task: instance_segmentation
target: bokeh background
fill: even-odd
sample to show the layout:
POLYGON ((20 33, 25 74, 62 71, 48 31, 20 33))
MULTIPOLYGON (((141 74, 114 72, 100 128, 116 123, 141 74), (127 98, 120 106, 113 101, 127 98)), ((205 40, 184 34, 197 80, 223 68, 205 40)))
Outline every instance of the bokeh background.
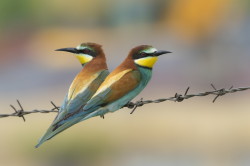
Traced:
MULTIPOLYGON (((8 104, 16 104, 16 99, 20 99, 25 110, 42 109, 51 109, 50 100, 54 101, 57 105, 61 103, 73 78, 82 67, 72 54, 52 51, 59 48, 76 46, 82 42, 94 42, 102 44, 106 54, 110 71, 114 69, 127 55, 128 51, 134 46, 142 44, 150 44, 159 49, 164 49, 174 52, 166 56, 162 56, 155 66, 152 80, 146 88, 136 99, 154 99, 173 96, 175 92, 184 92, 187 87, 191 87, 190 93, 196 93, 211 90, 210 83, 214 83, 217 88, 228 88, 232 85, 237 87, 250 85, 250 0, 105 0, 101 1, 91 0, 73 0, 69 1, 53 0, 36 1, 32 0, 0 0, 0 114, 13 112, 8 104)), ((249 101, 250 93, 247 91, 221 97, 212 105, 213 97, 193 98, 180 103, 168 102, 146 105, 137 109, 133 115, 128 114, 131 110, 125 108, 112 114, 106 115, 104 120, 100 118, 93 118, 74 126, 46 143, 36 150, 34 146, 53 120, 55 113, 27 115, 25 124, 20 118, 0 118, 0 159, 1 165, 10 166, 63 166, 69 165, 78 166, 82 165, 95 166, 232 166, 250 166, 250 106, 249 101)))

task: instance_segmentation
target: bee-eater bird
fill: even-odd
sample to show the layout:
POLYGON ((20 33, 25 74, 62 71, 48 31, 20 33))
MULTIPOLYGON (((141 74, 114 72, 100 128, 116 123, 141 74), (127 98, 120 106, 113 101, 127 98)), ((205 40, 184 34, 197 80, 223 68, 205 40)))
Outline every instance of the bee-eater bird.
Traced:
POLYGON ((82 69, 77 75, 74 79, 70 86, 70 87, 61 107, 60 108, 58 114, 47 131, 36 146, 37 148, 44 142, 49 139, 50 139, 59 133, 75 124, 76 123, 61 123, 60 127, 55 127, 55 124, 63 119, 67 118, 80 112, 81 112, 83 107, 86 103, 93 95, 109 73, 107 67, 105 55, 100 45, 95 43, 83 43, 75 48, 65 48, 55 50, 57 51, 64 51, 74 53, 82 65, 82 69))
POLYGON ((107 113, 116 111, 121 108, 129 102, 141 92, 145 87, 148 83, 151 78, 152 74, 152 69, 159 56, 171 52, 162 50, 160 51, 153 47, 148 45, 142 45, 136 47, 132 49, 126 59, 112 72, 108 76, 98 89, 97 91, 91 98, 83 108, 81 112, 78 112, 74 115, 65 118, 57 122, 54 126, 59 126, 65 123, 76 123, 87 119, 96 116, 103 116, 107 113))

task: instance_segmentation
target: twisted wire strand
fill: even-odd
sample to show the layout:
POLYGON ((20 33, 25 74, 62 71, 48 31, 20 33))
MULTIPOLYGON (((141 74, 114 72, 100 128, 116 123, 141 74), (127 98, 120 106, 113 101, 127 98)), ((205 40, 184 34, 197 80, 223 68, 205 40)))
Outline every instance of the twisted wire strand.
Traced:
MULTIPOLYGON (((218 97, 222 96, 226 94, 233 93, 241 91, 249 90, 250 88, 250 87, 243 87, 233 88, 233 86, 228 89, 223 88, 221 89, 216 89, 214 85, 212 83, 211 85, 213 89, 212 91, 203 92, 195 94, 188 94, 188 92, 190 88, 188 87, 183 95, 181 94, 176 93, 175 95, 171 97, 158 99, 154 100, 144 100, 142 99, 138 101, 134 102, 130 102, 124 106, 133 110, 129 113, 131 114, 134 113, 134 112, 137 108, 142 106, 146 104, 155 103, 160 103, 166 101, 168 101, 181 102, 187 99, 189 99, 193 97, 199 97, 211 95, 215 95, 215 97, 212 102, 214 103, 218 98, 218 97)), ((45 113, 58 112, 58 111, 60 107, 58 107, 51 101, 52 106, 53 104, 53 108, 50 110, 37 110, 37 109, 30 111, 24 111, 24 109, 18 99, 17 102, 20 108, 18 109, 17 109, 12 105, 10 105, 15 112, 10 114, 0 114, 0 118, 9 117, 21 117, 25 122, 25 118, 24 115, 26 115, 34 113, 45 113)))

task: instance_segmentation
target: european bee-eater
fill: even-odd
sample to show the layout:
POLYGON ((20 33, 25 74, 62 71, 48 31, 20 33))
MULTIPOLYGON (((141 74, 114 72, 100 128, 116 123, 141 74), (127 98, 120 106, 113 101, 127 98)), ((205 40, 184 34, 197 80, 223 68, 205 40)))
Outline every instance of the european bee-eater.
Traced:
POLYGON ((112 72, 108 76, 98 89, 97 91, 91 98, 83 108, 81 112, 77 113, 76 114, 58 121, 55 125, 58 126, 68 122, 73 123, 79 122, 95 116, 103 116, 107 113, 116 111, 121 108, 125 105, 140 93, 145 87, 148 83, 151 78, 152 74, 152 69, 159 56, 171 52, 167 51, 159 51, 155 48, 151 46, 147 45, 142 45, 136 47, 132 49, 126 59, 112 72))
POLYGON ((57 116, 47 131, 36 146, 37 148, 44 142, 49 139, 50 139, 59 133, 75 124, 76 123, 61 123, 60 127, 55 127, 55 124, 63 119, 67 118, 80 112, 81 112, 83 107, 86 103, 93 95, 109 73, 107 67, 105 55, 100 45, 95 43, 83 43, 75 48, 65 48, 55 50, 57 51, 64 51, 74 53, 81 64, 83 68, 77 75, 74 79, 70 87, 57 116))

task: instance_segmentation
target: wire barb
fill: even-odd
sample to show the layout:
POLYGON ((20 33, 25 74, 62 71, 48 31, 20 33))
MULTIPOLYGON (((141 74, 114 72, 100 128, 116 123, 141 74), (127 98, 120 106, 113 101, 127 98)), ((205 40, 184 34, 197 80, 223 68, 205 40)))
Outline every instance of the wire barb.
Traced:
MULTIPOLYGON (((129 113, 131 114, 135 113, 134 112, 137 108, 138 107, 139 107, 144 105, 143 100, 143 98, 140 99, 140 100, 136 102, 134 107, 132 111, 129 113)), ((131 101, 130 105, 132 103, 131 101)))
POLYGON ((18 99, 17 102, 20 108, 20 110, 18 110, 12 105, 9 106, 16 112, 13 114, 11 115, 15 115, 19 117, 23 117, 22 118, 25 123, 26 119, 24 117, 24 110, 20 102, 19 101, 18 99))
POLYGON ((50 100, 51 104, 55 107, 51 110, 55 110, 59 111, 60 107, 57 107, 52 100, 51 102, 50 100))
MULTIPOLYGON (((227 94, 226 89, 224 88, 217 90, 217 88, 212 84, 211 83, 212 88, 217 91, 218 91, 218 93, 216 97, 214 98, 212 102, 214 103, 218 98, 219 97, 224 95, 227 94)), ((228 90, 230 90, 234 87, 232 85, 228 90)))
POLYGON ((188 87, 185 92, 184 96, 186 96, 190 88, 191 87, 188 87))
MULTIPOLYGON (((144 106, 146 104, 155 103, 159 103, 167 101, 181 102, 187 99, 194 97, 199 97, 211 95, 215 95, 215 97, 212 102, 214 103, 218 98, 224 95, 241 91, 249 90, 250 88, 250 87, 243 87, 233 88, 233 86, 232 86, 228 89, 223 88, 219 89, 217 89, 212 83, 211 85, 213 89, 212 91, 203 92, 195 94, 188 94, 188 92, 190 89, 190 87, 187 88, 184 94, 184 95, 176 93, 175 94, 173 97, 157 99, 158 100, 143 100, 143 98, 135 102, 129 102, 125 105, 122 107, 126 107, 133 110, 129 113, 132 114, 133 114, 137 108, 138 107, 144 106)), ((61 107, 57 107, 51 100, 51 105, 52 103, 53 107, 51 110, 40 110, 24 111, 24 109, 18 99, 17 102, 20 108, 19 110, 17 109, 12 105, 9 106, 14 110, 14 113, 10 114, 0 114, 0 118, 9 117, 11 116, 20 117, 25 121, 24 115, 30 114, 33 113, 45 113, 58 112, 60 108, 61 107)), ((104 116, 100 116, 103 118, 104 118, 104 116)))

